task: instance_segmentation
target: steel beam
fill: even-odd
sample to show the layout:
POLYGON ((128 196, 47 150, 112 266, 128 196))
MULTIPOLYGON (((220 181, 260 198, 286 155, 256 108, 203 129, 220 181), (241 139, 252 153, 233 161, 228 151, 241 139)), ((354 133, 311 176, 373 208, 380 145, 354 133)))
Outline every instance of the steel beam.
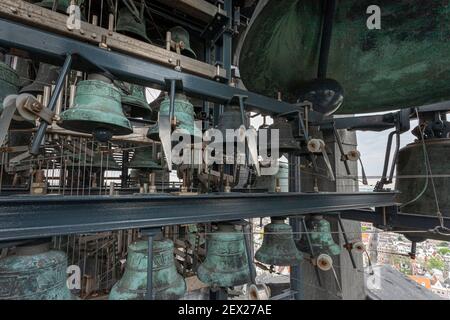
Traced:
MULTIPOLYGON (((182 80, 185 93, 189 95, 221 104, 225 104, 237 95, 244 95, 248 97, 245 102, 248 111, 264 111, 269 114, 275 114, 289 112, 295 109, 293 105, 240 89, 194 75, 177 71, 171 68, 119 53, 110 51, 79 41, 6 20, 0 18, 0 46, 17 48, 27 51, 47 62, 62 65, 65 55, 70 53, 89 59, 94 65, 107 70, 121 80, 164 90, 166 86, 165 78, 176 78, 182 80)), ((83 63, 82 59, 74 60, 74 68, 85 70, 93 67, 83 63)))
POLYGON ((349 194, 333 193, 286 193, 284 194, 221 194, 194 196, 153 195, 121 196, 93 196, 73 197, 51 196, 40 197, 26 196, 6 197, 0 198, 0 241, 28 239, 68 234, 90 233, 135 228, 148 228, 171 225, 213 222, 272 216, 291 216, 314 213, 323 213, 362 208, 392 206, 395 202, 395 193, 353 193, 349 194))
POLYGON ((216 77, 218 73, 221 78, 226 76, 225 70, 220 68, 217 73, 217 68, 209 64, 193 59, 187 57, 154 45, 96 26, 86 22, 81 22, 81 28, 72 30, 67 29, 67 22, 68 16, 63 14, 58 13, 21 0, 2 0, 0 3, 0 17, 12 20, 70 38, 106 48, 112 50, 122 52, 145 59, 174 68, 176 67, 179 61, 184 71, 208 78, 212 79, 216 77))
POLYGON ((226 12, 225 12, 219 7, 212 4, 206 1, 202 0, 156 0, 159 2, 169 7, 174 8, 189 15, 202 21, 208 23, 212 21, 217 14, 221 15, 226 16, 226 12))

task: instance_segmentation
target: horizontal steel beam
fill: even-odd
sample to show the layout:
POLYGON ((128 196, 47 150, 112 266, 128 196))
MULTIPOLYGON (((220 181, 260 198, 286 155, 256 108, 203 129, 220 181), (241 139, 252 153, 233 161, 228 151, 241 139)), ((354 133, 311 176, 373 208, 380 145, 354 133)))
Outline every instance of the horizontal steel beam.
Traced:
POLYGON ((226 16, 226 12, 221 9, 217 6, 204 0, 156 0, 159 2, 169 7, 176 9, 189 15, 190 16, 198 19, 208 23, 212 21, 217 14, 221 15, 226 16))
MULTIPOLYGON (((66 53, 72 53, 88 59, 95 65, 107 70, 121 80, 164 90, 166 86, 165 78, 177 78, 182 80, 184 91, 189 95, 214 102, 225 104, 237 95, 247 96, 245 103, 248 110, 264 111, 270 114, 284 113, 296 109, 293 105, 208 79, 178 71, 174 69, 127 55, 102 49, 95 46, 59 35, 44 31, 28 26, 9 21, 4 19, 0 19, 0 46, 22 49, 50 63, 57 64, 62 64, 66 53)), ((80 60, 74 60, 74 68, 85 69, 90 68, 80 60)))
POLYGON ((110 50, 122 52, 129 55, 151 60, 151 61, 174 68, 176 67, 179 60, 185 72, 191 73, 211 79, 215 78, 217 74, 221 77, 226 77, 226 71, 222 68, 218 70, 215 66, 169 51, 164 48, 141 41, 135 39, 116 32, 112 32, 104 28, 99 27, 86 22, 81 22, 81 28, 72 30, 67 29, 67 15, 52 11, 42 7, 19 0, 2 0, 0 3, 0 17, 11 20, 54 33, 70 38, 92 44, 96 46, 102 45, 110 50))
POLYGON ((153 195, 119 196, 115 197, 101 196, 68 197, 54 196, 36 197, 30 196, 0 197, 0 241, 6 241, 47 237, 58 235, 100 232, 133 228, 146 228, 170 225, 236 220, 272 216, 291 216, 314 213, 324 213, 345 210, 390 206, 395 204, 395 193, 286 193, 282 194, 222 194, 191 196, 153 195))

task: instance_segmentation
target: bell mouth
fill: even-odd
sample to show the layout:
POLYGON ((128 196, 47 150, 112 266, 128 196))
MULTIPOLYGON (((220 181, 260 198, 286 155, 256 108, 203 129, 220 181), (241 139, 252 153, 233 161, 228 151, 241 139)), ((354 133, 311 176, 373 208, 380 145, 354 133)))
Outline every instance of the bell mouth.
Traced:
POLYGON ((326 115, 331 115, 337 111, 342 105, 344 101, 344 90, 342 86, 335 80, 331 79, 316 79, 307 83, 299 90, 297 94, 298 98, 297 102, 301 103, 307 101, 311 103, 313 110, 326 115))

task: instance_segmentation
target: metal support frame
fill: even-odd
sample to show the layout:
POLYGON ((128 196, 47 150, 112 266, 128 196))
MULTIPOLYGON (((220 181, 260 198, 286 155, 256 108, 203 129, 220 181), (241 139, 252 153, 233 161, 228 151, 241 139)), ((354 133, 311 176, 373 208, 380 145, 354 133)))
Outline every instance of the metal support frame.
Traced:
MULTIPOLYGON (((57 80, 54 91, 50 99, 49 103, 47 107, 52 112, 55 110, 57 101, 58 99, 64 84, 64 82, 70 70, 73 58, 71 54, 67 54, 64 63, 57 80)), ((40 125, 34 137, 30 150, 30 154, 35 155, 35 156, 39 154, 41 145, 45 135, 48 124, 46 121, 41 121, 40 125)))
MULTIPOLYGON (((187 95, 204 99, 213 102, 224 104, 237 95, 245 95, 249 97, 245 102, 249 110, 262 110, 269 114, 274 114, 286 112, 296 109, 294 105, 230 86, 219 82, 175 70, 171 68, 138 58, 116 52, 108 51, 95 46, 56 34, 36 29, 30 26, 23 25, 0 18, 0 46, 19 48, 32 54, 44 61, 54 64, 61 64, 67 54, 71 53, 83 57, 88 57, 90 61, 98 67, 107 70, 116 77, 123 81, 164 90, 166 78, 180 78, 183 82, 184 90, 187 95)), ((74 59, 73 67, 87 71, 93 67, 78 59, 74 59)))
POLYGON ((154 237, 160 234, 161 232, 161 228, 150 228, 146 229, 142 229, 141 231, 142 235, 147 236, 148 238, 148 243, 147 256, 148 254, 147 263, 147 285, 146 289, 145 300, 154 300, 153 287, 153 245, 154 237))
POLYGON ((0 197, 0 241, 48 237, 59 235, 100 232, 136 228, 146 228, 173 225, 220 221, 225 221, 272 216, 296 216, 313 213, 336 212, 346 210, 390 206, 395 205, 395 192, 385 193, 288 193, 244 194, 233 193, 192 196, 152 195, 126 196, 75 196, 71 197, 55 196, 38 197, 32 196, 0 197))

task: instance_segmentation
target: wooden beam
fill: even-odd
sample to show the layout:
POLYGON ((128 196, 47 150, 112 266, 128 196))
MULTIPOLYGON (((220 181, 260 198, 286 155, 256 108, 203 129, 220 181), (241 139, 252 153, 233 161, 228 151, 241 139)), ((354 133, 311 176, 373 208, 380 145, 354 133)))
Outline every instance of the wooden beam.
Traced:
MULTIPOLYGON (((68 30, 67 23, 68 16, 31 4, 21 0, 2 0, 0 3, 0 17, 15 21, 41 29, 59 34, 85 42, 88 42, 109 50, 119 51, 123 53, 142 58, 147 59, 165 66, 177 67, 178 60, 181 67, 182 71, 204 77, 214 79, 217 75, 217 68, 209 64, 177 54, 160 47, 140 41, 135 39, 82 21, 80 30, 68 30)), ((226 73, 224 69, 219 69, 219 76, 224 77, 226 73)))

